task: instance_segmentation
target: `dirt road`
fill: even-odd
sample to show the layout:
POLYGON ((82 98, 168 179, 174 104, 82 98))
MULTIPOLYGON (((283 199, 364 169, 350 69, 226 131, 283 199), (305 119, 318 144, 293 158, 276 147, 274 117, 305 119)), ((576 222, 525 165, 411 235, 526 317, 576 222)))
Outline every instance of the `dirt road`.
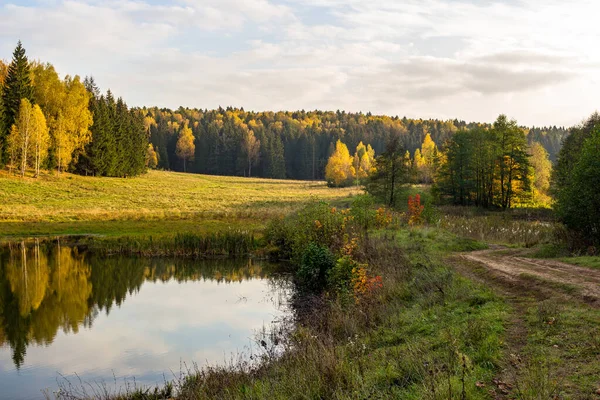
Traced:
POLYGON ((512 287, 528 291, 547 292, 558 292, 562 296, 575 297, 589 304, 600 307, 600 270, 581 267, 552 260, 546 260, 524 257, 523 250, 495 246, 486 250, 461 254, 459 262, 453 263, 460 265, 461 272, 467 275, 474 276, 473 265, 487 268, 484 275, 480 269, 478 275, 480 281, 483 276, 502 284, 504 288, 508 290, 512 287), (474 263, 464 263, 465 259, 474 263))
POLYGON ((565 398, 582 399, 600 399, 600 366, 598 356, 600 352, 600 336, 596 346, 595 332, 600 332, 598 314, 600 306, 600 271, 555 261, 527 258, 527 249, 514 249, 498 246, 486 250, 453 255, 446 260, 457 271, 468 278, 486 285, 503 298, 510 307, 506 325, 504 352, 506 356, 501 362, 501 371, 488 385, 492 399, 534 398, 561 399, 565 398), (543 312, 547 312, 558 318, 558 324, 554 318, 545 319, 543 312), (539 377, 549 377, 545 381, 539 377), (524 395, 525 392, 535 396, 524 395))

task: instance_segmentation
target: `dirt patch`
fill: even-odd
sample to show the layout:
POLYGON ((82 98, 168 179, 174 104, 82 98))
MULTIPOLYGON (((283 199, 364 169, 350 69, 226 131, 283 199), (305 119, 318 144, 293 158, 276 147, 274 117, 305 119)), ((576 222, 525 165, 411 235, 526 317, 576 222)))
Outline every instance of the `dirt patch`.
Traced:
MULTIPOLYGON (((552 260, 535 259, 523 257, 523 251, 496 247, 490 249, 459 255, 462 259, 478 263, 486 268, 488 274, 496 280, 503 281, 505 286, 515 286, 521 296, 525 293, 529 292, 545 298, 549 296, 556 297, 571 297, 585 302, 596 307, 600 307, 600 271, 577 266, 552 260)), ((465 273, 465 265, 460 270, 465 273)))

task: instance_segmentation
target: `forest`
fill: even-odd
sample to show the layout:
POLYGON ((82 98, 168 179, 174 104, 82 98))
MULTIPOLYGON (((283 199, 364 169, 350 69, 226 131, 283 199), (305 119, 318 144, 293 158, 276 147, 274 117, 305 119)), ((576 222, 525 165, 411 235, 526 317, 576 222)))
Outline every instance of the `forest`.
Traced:
MULTIPOLYGON (((127 177, 143 173, 147 167, 204 174, 309 180, 325 180, 326 167, 339 139, 352 151, 362 143, 376 154, 382 153, 391 136, 398 135, 412 163, 422 171, 414 177, 416 182, 432 183, 431 171, 423 171, 423 152, 432 147, 439 149, 458 132, 492 128, 490 124, 450 120, 423 120, 339 111, 253 112, 238 108, 207 110, 184 108, 173 110, 153 107, 129 108, 123 99, 115 97, 109 90, 103 95, 92 77, 66 76, 62 80, 51 64, 28 60, 23 46, 19 43, 9 64, 0 61, 1 110, 0 139, 0 163, 23 176, 30 167, 36 176, 41 169, 73 172, 86 175, 127 177)), ((554 162, 569 131, 562 127, 518 127, 524 132, 528 145, 539 143, 548 154, 549 159, 554 162)))
MULTIPOLYGON (((489 124, 472 123, 456 120, 424 120, 337 111, 251 112, 235 108, 208 110, 191 109, 181 107, 176 111, 154 108, 142 108, 153 149, 157 154, 157 166, 162 169, 221 175, 253 176, 271 178, 283 178, 309 180, 325 180, 325 167, 339 139, 351 149, 355 149, 361 142, 372 147, 376 154, 383 152, 390 136, 399 135, 402 139, 402 146, 409 152, 412 159, 419 158, 420 147, 427 136, 440 147, 458 131, 479 128, 490 128, 489 124), (185 160, 178 155, 178 142, 185 128, 192 130, 193 146, 185 160)), ((561 127, 527 128, 519 127, 525 131, 528 143, 540 143, 548 153, 551 161, 555 160, 568 130, 561 127)))

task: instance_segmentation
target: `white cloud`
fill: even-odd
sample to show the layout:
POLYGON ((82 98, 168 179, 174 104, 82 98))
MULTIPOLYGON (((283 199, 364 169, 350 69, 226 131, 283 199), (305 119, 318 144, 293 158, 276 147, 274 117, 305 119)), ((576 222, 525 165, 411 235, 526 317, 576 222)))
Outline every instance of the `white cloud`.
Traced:
POLYGON ((581 0, 570 2, 527 0, 513 1, 397 0, 170 0, 161 4, 148 0, 75 1, 71 0, 28 6, 5 5, 0 11, 0 49, 7 58, 18 37, 22 39, 31 56, 53 62, 62 73, 94 74, 99 83, 122 95, 133 105, 218 107, 232 104, 251 109, 347 109, 413 116, 454 117, 470 120, 489 120, 503 111, 527 124, 573 124, 583 119, 599 99, 572 89, 585 87, 594 94, 600 88, 594 77, 599 73, 600 55, 595 45, 600 35, 600 25, 594 23, 600 4, 592 0, 581 0), (564 96, 572 96, 566 108, 564 96))

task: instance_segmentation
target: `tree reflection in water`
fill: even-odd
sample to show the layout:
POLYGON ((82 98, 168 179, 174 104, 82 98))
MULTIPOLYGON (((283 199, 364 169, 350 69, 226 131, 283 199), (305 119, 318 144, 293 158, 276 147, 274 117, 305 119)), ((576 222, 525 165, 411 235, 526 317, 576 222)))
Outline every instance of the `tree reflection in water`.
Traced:
POLYGON ((36 240, 11 243, 0 248, 0 346, 8 345, 12 350, 12 358, 17 369, 23 365, 28 345, 50 345, 60 328, 66 333, 77 333, 81 326, 91 328, 95 318, 101 312, 110 313, 111 307, 121 305, 129 295, 136 293, 146 281, 167 281, 174 279, 179 282, 203 280, 212 280, 222 283, 240 282, 254 278, 264 278, 267 270, 251 261, 228 260, 191 262, 185 260, 97 257, 83 249, 63 244, 59 240, 45 241, 36 240))

